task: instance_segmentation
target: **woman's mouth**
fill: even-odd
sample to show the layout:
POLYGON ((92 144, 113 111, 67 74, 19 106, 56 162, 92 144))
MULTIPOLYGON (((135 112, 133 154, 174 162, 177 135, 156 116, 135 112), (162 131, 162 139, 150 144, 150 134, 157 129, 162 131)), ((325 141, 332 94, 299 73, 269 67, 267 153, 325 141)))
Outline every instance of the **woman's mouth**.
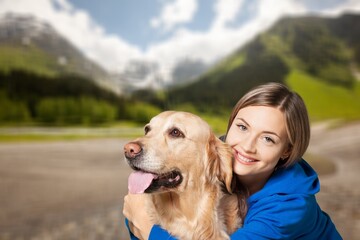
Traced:
POLYGON ((236 151, 234 152, 236 153, 235 156, 236 160, 241 163, 246 165, 250 165, 254 164, 260 160, 253 159, 245 156, 236 151))

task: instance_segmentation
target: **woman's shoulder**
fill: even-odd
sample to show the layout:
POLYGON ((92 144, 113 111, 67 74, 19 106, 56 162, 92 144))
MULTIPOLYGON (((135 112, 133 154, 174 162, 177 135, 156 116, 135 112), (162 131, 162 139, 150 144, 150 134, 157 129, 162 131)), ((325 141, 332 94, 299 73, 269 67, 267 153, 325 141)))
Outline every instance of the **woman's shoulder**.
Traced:
POLYGON ((256 201, 248 201, 249 207, 249 213, 253 211, 259 211, 264 213, 267 212, 273 212, 280 215, 277 216, 281 216, 281 213, 288 215, 296 211, 298 214, 305 215, 309 212, 311 212, 318 207, 315 196, 307 194, 299 193, 274 193, 274 194, 266 196, 256 201))
MULTIPOLYGON (((258 201, 249 207, 248 212, 245 219, 243 229, 237 234, 244 234, 248 232, 255 232, 261 235, 268 236, 269 232, 273 233, 273 236, 281 236, 288 239, 294 239, 301 235, 302 236, 308 236, 308 239, 324 239, 317 233, 322 233, 326 232, 328 236, 339 236, 335 228, 328 215, 322 212, 313 195, 295 194, 289 194, 285 195, 279 194, 274 194, 258 201)), ((333 238, 337 240, 342 238, 333 238)))
POLYGON ((315 195, 320 189, 320 183, 317 175, 315 171, 303 160, 287 168, 282 168, 275 171, 265 185, 260 191, 252 195, 250 198, 251 201, 255 200, 256 201, 264 198, 270 196, 288 196, 315 195))

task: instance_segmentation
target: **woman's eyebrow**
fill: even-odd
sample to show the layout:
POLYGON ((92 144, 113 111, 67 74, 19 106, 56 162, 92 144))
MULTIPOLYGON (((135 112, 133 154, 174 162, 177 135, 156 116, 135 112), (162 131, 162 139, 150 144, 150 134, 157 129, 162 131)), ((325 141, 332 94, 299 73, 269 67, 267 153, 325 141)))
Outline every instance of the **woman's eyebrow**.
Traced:
MULTIPOLYGON (((274 135, 278 137, 279 138, 281 137, 276 133, 272 131, 264 131, 263 133, 274 135)), ((247 123, 245 119, 240 117, 235 119, 240 120, 243 122, 244 122, 247 126, 252 126, 248 124, 250 123, 247 123)))
POLYGON ((243 122, 247 125, 250 126, 246 121, 245 119, 240 117, 241 118, 236 118, 237 120, 241 120, 243 122))
POLYGON ((277 133, 270 131, 264 131, 264 133, 274 135, 278 137, 279 139, 280 137, 277 133))

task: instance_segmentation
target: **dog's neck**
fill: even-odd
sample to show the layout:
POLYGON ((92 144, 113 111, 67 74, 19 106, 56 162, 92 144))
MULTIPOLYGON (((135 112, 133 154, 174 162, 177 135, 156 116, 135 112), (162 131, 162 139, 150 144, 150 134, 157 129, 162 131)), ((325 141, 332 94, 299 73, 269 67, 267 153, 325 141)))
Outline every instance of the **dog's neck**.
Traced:
MULTIPOLYGON (((221 194, 217 187, 219 186, 212 185, 205 191, 200 191, 199 189, 196 191, 183 192, 179 193, 173 192, 162 193, 153 195, 153 201, 156 211, 158 223, 166 229, 176 229, 180 232, 199 232, 203 231, 204 222, 208 222, 217 218, 216 215, 216 209, 219 203, 217 201, 221 198, 214 195, 221 194), (174 218, 178 220, 178 222, 174 222, 174 218), (198 231, 195 231, 194 228, 199 228, 198 231), (214 216, 210 216, 209 213, 214 214, 214 216), (172 222, 172 226, 168 225, 172 222)), ((213 228, 206 232, 212 232, 212 238, 221 234, 219 222, 213 222, 213 224, 207 224, 213 228)))
POLYGON ((200 204, 194 204, 200 202, 201 196, 197 196, 193 193, 181 193, 181 197, 177 192, 167 192, 165 193, 156 194, 153 198, 155 205, 156 210, 158 214, 163 216, 166 215, 171 215, 175 214, 182 218, 190 219, 194 219, 196 211, 200 204))

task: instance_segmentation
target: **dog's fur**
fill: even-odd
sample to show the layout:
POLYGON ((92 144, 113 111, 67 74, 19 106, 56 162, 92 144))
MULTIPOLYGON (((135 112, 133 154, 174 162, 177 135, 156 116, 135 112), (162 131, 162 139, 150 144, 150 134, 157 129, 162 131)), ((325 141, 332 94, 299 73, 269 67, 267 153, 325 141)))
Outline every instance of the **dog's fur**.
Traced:
POLYGON ((238 205, 236 195, 231 195, 232 169, 232 160, 233 156, 231 148, 216 137, 207 123, 197 116, 189 113, 168 111, 155 116, 145 128, 145 135, 125 145, 124 152, 129 164, 134 170, 153 173, 161 177, 173 172, 172 180, 163 185, 159 184, 146 190, 149 202, 146 208, 153 220, 172 235, 180 239, 229 239, 228 235, 236 230, 241 224, 241 220, 238 215, 238 205))

